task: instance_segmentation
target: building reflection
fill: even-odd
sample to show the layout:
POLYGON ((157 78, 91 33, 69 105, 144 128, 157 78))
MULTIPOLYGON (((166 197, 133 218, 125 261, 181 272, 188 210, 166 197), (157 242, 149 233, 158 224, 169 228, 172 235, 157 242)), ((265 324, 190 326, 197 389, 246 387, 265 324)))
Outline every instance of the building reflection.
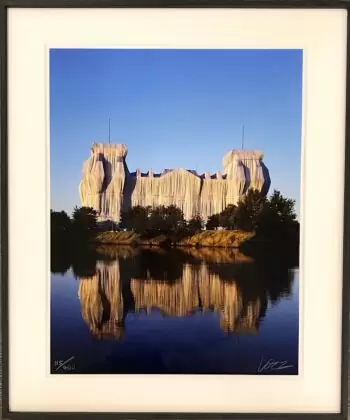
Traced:
POLYGON ((220 319, 220 327, 225 333, 258 334, 260 323, 265 314, 269 297, 290 294, 291 280, 287 268, 283 267, 280 273, 274 273, 272 277, 277 276, 279 282, 269 282, 271 275, 263 268, 256 265, 255 261, 236 252, 222 250, 213 252, 192 249, 185 252, 153 250, 141 251, 114 256, 114 261, 97 261, 95 271, 93 275, 79 277, 79 288, 78 295, 80 300, 82 317, 88 326, 92 336, 98 339, 114 338, 119 339, 125 335, 125 319, 128 313, 145 313, 152 317, 152 310, 156 309, 164 316, 184 317, 199 312, 215 311, 220 319))
POLYGON ((121 338, 124 332, 123 323, 124 323, 123 316, 124 305, 121 292, 119 262, 120 261, 116 260, 114 262, 107 264, 103 262, 97 262, 96 273, 91 277, 80 279, 78 294, 80 300, 82 317, 88 325, 92 335, 97 338, 121 338))

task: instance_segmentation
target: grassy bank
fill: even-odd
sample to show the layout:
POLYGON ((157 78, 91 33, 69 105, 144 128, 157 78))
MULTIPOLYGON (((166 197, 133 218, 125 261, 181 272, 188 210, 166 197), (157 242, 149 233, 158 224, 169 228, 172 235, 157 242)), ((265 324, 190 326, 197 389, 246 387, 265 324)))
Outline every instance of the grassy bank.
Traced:
POLYGON ((95 241, 100 244, 128 245, 131 246, 143 245, 152 246, 174 246, 197 247, 230 247, 237 248, 245 241, 251 239, 254 235, 254 233, 245 232, 237 230, 230 231, 228 230, 207 230, 189 236, 175 237, 170 237, 165 235, 141 236, 131 231, 105 232, 101 233, 96 236, 95 241))

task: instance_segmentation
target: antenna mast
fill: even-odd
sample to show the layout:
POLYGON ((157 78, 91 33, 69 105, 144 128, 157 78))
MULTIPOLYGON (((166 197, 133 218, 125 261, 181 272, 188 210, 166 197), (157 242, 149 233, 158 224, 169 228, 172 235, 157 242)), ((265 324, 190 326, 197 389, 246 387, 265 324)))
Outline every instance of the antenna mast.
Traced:
POLYGON ((111 118, 109 118, 109 143, 110 145, 110 141, 111 127, 111 118))
POLYGON ((242 151, 244 148, 244 123, 242 126, 242 151))

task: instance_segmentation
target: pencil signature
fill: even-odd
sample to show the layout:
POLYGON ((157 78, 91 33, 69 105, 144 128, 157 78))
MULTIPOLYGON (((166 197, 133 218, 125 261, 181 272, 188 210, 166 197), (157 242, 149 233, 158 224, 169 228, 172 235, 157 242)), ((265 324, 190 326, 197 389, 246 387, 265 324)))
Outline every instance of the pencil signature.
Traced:
POLYGON ((63 368, 63 370, 73 370, 75 369, 75 365, 73 365, 70 363, 75 357, 73 356, 64 361, 62 360, 55 361, 55 370, 57 371, 63 368))
POLYGON ((260 373, 264 371, 279 370, 281 370, 293 367, 293 365, 287 365, 288 361, 277 361, 271 358, 266 361, 264 361, 262 357, 261 359, 258 368, 257 372, 260 373))

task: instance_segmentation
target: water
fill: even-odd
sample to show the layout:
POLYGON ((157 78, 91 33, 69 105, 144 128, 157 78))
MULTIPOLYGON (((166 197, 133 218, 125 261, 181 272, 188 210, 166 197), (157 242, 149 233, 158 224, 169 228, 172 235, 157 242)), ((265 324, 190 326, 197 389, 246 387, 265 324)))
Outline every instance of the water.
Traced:
POLYGON ((178 250, 115 248, 106 247, 95 252, 67 257, 60 255, 52 260, 51 289, 51 373, 156 373, 221 374, 275 374, 294 375, 298 373, 298 294, 299 270, 285 258, 277 254, 248 257, 234 250, 214 249, 207 248, 178 250))

